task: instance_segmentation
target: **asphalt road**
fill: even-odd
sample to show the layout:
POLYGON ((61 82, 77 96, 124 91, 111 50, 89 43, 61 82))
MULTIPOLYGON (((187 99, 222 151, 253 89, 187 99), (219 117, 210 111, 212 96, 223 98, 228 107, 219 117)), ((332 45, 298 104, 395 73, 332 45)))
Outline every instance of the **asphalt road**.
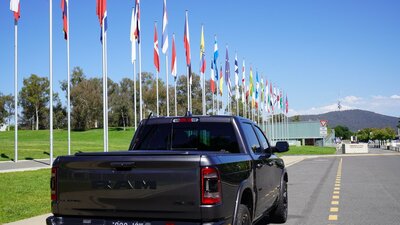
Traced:
MULTIPOLYGON (((342 156, 306 159, 292 166, 288 167, 289 179, 288 187, 289 195, 289 213, 287 225, 298 225, 302 224, 307 225, 316 224, 331 225, 329 224, 374 225, 381 224, 383 225, 400 224, 400 154, 396 155, 389 155, 373 156, 369 155, 351 156, 342 156)), ((263 224, 268 223, 266 220, 263 224)))

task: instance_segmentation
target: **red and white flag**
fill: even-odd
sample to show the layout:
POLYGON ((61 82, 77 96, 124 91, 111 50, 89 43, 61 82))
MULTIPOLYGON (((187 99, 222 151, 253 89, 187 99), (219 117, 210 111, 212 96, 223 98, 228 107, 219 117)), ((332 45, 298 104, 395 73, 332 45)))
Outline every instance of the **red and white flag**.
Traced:
POLYGON ((154 28, 154 64, 156 68, 157 72, 161 71, 160 70, 159 55, 158 41, 157 28, 156 24, 155 23, 154 28))
POLYGON ((171 73, 174 77, 176 80, 177 72, 176 51, 175 40, 175 36, 173 33, 172 42, 172 50, 171 69, 171 73))
POLYGON ((14 12, 14 18, 17 22, 20 17, 20 0, 11 0, 10 3, 10 10, 14 12))
POLYGON ((68 5, 68 0, 61 0, 62 17, 63 21, 63 25, 64 39, 67 40, 68 38, 68 26, 67 11, 69 6, 68 5))

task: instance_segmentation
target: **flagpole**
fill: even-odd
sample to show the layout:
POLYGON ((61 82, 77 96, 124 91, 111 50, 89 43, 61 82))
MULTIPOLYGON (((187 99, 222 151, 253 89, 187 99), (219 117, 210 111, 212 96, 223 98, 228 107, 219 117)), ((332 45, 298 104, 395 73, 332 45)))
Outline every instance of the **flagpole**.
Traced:
POLYGON ((167 111, 167 116, 169 116, 169 82, 168 67, 168 56, 166 51, 165 56, 165 60, 166 64, 165 62, 166 72, 166 95, 167 111))
POLYGON ((67 81, 68 79, 67 86, 67 107, 68 113, 67 111, 68 123, 68 155, 72 154, 71 153, 71 116, 70 97, 70 53, 70 42, 69 21, 69 1, 67 1, 67 81))
POLYGON ((14 40, 15 38, 14 45, 14 93, 14 120, 15 126, 14 130, 15 130, 14 134, 15 138, 14 143, 14 151, 15 149, 14 156, 14 162, 18 162, 18 74, 18 26, 18 22, 15 18, 14 23, 14 40))
MULTIPOLYGON (((108 73, 108 69, 107 44, 107 33, 108 32, 104 31, 104 36, 105 40, 104 44, 105 52, 105 107, 106 125, 106 149, 107 153, 109 151, 108 146, 109 146, 108 135, 108 73)), ((105 23, 104 21, 104 25, 105 27, 105 23)))
POLYGON ((139 91, 140 105, 139 103, 140 111, 139 109, 140 113, 140 122, 143 118, 143 108, 142 91, 142 76, 141 59, 141 42, 138 43, 139 53, 139 57, 138 55, 139 61, 139 91))
POLYGON ((174 97, 175 109, 175 116, 177 116, 177 93, 176 89, 177 91, 176 84, 176 79, 175 77, 174 84, 175 82, 174 87, 174 91, 175 99, 174 97))
MULTIPOLYGON (((105 67, 105 40, 104 23, 102 23, 101 29, 102 35, 102 66, 103 80, 102 85, 103 83, 103 149, 104 147, 103 151, 106 152, 107 152, 107 135, 106 128, 107 130, 106 123, 106 95, 105 70, 106 70, 105 67)), ((102 18, 103 22, 104 22, 104 21, 102 18)))
POLYGON ((159 73, 157 69, 156 70, 156 95, 157 95, 156 99, 157 103, 156 105, 157 113, 157 118, 160 114, 159 113, 159 84, 158 86, 159 80, 159 73))
MULTIPOLYGON (((137 129, 137 106, 136 102, 137 104, 136 97, 137 99, 136 89, 137 91, 136 86, 136 58, 133 62, 133 68, 134 72, 133 76, 134 86, 134 120, 135 132, 137 129)), ((134 43, 135 45, 137 44, 135 43, 134 43)))
POLYGON ((189 77, 189 66, 187 66, 187 75, 188 73, 187 78, 187 101, 188 105, 187 110, 190 111, 190 92, 189 77))
POLYGON ((54 163, 53 162, 53 73, 53 67, 52 56, 53 58, 52 45, 52 1, 54 0, 49 0, 49 13, 50 17, 49 30, 50 30, 49 35, 49 61, 50 67, 49 65, 50 83, 50 164, 54 163))

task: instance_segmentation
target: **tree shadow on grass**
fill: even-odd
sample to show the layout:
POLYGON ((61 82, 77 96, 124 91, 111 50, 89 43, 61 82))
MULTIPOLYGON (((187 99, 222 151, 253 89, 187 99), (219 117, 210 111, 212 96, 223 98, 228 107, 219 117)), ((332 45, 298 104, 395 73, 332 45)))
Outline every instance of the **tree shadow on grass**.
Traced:
POLYGON ((50 154, 48 152, 44 151, 43 154, 50 156, 50 154))

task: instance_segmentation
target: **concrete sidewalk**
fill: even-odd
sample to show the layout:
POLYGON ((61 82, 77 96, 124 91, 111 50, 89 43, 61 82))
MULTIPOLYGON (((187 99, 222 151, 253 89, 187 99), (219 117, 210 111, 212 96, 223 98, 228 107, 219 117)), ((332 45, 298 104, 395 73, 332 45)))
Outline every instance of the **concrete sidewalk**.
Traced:
POLYGON ((48 159, 37 159, 32 160, 20 160, 17 162, 10 161, 0 162, 0 173, 14 172, 21 171, 29 171, 41 169, 46 168, 50 168, 50 160, 48 159))

